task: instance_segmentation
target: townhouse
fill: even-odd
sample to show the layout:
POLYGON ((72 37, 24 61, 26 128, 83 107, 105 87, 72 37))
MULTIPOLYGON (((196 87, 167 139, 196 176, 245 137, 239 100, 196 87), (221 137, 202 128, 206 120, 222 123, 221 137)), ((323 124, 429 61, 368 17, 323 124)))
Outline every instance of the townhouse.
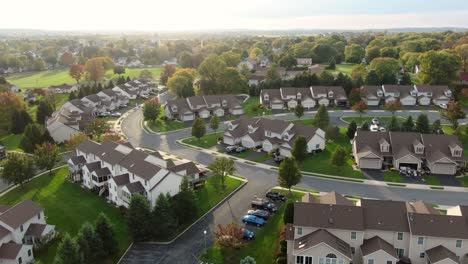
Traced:
POLYGON ((466 159, 464 155, 463 145, 460 141, 457 136, 450 135, 430 134, 422 134, 414 132, 376 132, 364 131, 358 130, 354 139, 352 149, 356 164, 362 169, 379 169, 391 167, 398 169, 408 168, 418 170, 425 169, 434 174, 454 175, 460 167, 464 166, 466 159))
POLYGON ((223 143, 229 145, 241 145, 247 148, 261 148, 266 152, 276 152, 283 156, 290 157, 292 148, 297 137, 301 136, 305 137, 307 144, 307 152, 310 153, 325 149, 325 132, 321 129, 301 124, 296 124, 280 120, 261 118, 254 118, 243 117, 228 123, 228 127, 223 134, 223 143))
POLYGON ((384 105, 386 103, 399 100, 403 106, 426 105, 435 104, 433 105, 447 104, 452 98, 452 93, 448 86, 438 85, 380 85, 376 86, 361 86, 361 94, 362 100, 366 102, 370 106, 384 105))
POLYGON ((90 140, 86 140, 79 145, 75 151, 76 156, 72 157, 67 161, 69 168, 69 178, 76 182, 80 182, 85 187, 95 191, 101 196, 107 197, 108 200, 118 206, 123 206, 128 207, 132 196, 137 193, 146 197, 152 206, 154 206, 159 195, 167 193, 174 195, 178 193, 180 184, 185 176, 195 185, 202 183, 205 179, 202 175, 200 170, 192 161, 174 161, 169 159, 165 159, 160 153, 156 151, 149 153, 133 148, 129 143, 118 143, 110 141, 105 141, 101 144, 90 140))
POLYGON ((312 87, 305 88, 283 87, 279 89, 265 89, 260 92, 260 103, 271 109, 290 109, 295 108, 300 103, 304 108, 309 109, 313 108, 318 105, 331 106, 346 106, 348 101, 345 90, 340 86, 310 86, 312 87))
POLYGON ((25 200, 13 206, 7 205, 0 205, 0 263, 13 264, 34 263, 33 248, 40 243, 45 243, 55 236, 55 226, 47 224, 44 213, 44 209, 30 200, 25 200))
POLYGON ((194 96, 185 98, 181 98, 173 100, 168 100, 165 104, 165 113, 167 118, 172 119, 177 119, 181 121, 192 121, 197 117, 204 118, 208 118, 211 116, 216 115, 220 117, 227 115, 241 115, 245 113, 241 105, 241 100, 234 95, 227 94, 229 95, 214 95, 194 96))
POLYGON ((286 226, 287 255, 289 264, 344 264, 353 263, 376 264, 389 264, 404 263, 423 264, 462 263, 468 253, 468 248, 466 244, 468 240, 468 207, 464 206, 451 207, 445 215, 422 201, 411 202, 364 199, 353 202, 335 192, 332 192, 316 198, 309 194, 305 195, 301 202, 294 203, 294 216, 293 223, 286 226))
POLYGON ((96 94, 88 95, 80 99, 74 99, 66 103, 58 110, 53 113, 46 121, 46 127, 54 140, 59 143, 65 142, 77 134, 82 133, 90 121, 96 116, 102 113, 112 111, 121 107, 125 107, 129 102, 130 99, 134 99, 138 96, 148 96, 151 89, 150 82, 135 80, 126 83, 122 89, 117 87, 103 90, 96 94))
POLYGON ((63 83, 65 84, 57 85, 52 85, 47 88, 50 91, 60 94, 74 92, 79 90, 79 84, 71 85, 67 84, 63 83))

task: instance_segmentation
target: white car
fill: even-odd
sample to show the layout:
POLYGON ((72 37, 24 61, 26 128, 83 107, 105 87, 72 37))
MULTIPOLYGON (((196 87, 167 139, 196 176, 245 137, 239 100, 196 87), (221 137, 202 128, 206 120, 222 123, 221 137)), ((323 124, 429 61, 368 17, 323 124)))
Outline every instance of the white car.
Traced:
POLYGON ((116 113, 112 113, 111 116, 112 117, 120 117, 122 114, 119 112, 114 112, 116 113))
POLYGON ((380 127, 379 130, 381 132, 386 132, 386 128, 384 127, 380 127))
POLYGON ((380 121, 376 118, 374 117, 372 120, 372 124, 375 125, 380 125, 380 121))
POLYGON ((447 107, 447 104, 439 103, 441 104, 438 104, 439 107, 443 109, 447 109, 448 105, 447 107))
POLYGON ((379 126, 378 125, 374 125, 374 124, 370 126, 370 130, 371 132, 375 132, 379 131, 379 126))

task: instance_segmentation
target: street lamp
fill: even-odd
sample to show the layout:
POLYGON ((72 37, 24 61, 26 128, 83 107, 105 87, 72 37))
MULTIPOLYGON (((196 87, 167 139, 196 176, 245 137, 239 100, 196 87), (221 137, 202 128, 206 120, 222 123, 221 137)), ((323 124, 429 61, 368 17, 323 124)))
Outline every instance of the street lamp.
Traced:
POLYGON ((207 231, 205 230, 203 231, 204 237, 204 248, 206 252, 206 239, 207 231))

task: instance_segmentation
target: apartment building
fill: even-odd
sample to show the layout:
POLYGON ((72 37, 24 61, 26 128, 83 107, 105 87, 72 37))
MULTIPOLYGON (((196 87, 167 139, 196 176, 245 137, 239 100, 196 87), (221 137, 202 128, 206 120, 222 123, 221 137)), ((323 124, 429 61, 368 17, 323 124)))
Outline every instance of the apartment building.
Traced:
POLYGON ((353 141, 353 154, 357 165, 362 169, 381 169, 385 167, 393 167, 399 169, 403 167, 418 170, 425 168, 434 174, 439 174, 454 175, 460 167, 464 167, 465 161, 463 145, 457 136, 451 135, 429 134, 422 134, 414 132, 376 132, 364 131, 358 130, 353 141))
POLYGON ((157 151, 149 153, 134 148, 128 143, 120 143, 109 141, 105 141, 101 144, 90 140, 86 140, 79 145, 75 151, 76 155, 67 161, 69 168, 70 179, 79 182, 88 189, 95 190, 100 196, 104 196, 115 205, 128 207, 130 201, 132 196, 137 193, 146 197, 153 207, 160 193, 167 193, 174 195, 178 193, 183 177, 187 177, 194 185, 205 180, 200 170, 193 162, 177 161, 166 159, 157 151))
POLYGON ((380 264, 412 263, 414 264, 459 263, 466 258, 468 238, 468 207, 462 206, 455 207, 449 210, 446 215, 421 201, 413 202, 391 201, 364 199, 353 202, 334 191, 318 198, 314 198, 311 194, 306 195, 302 201, 294 203, 294 222, 286 226, 286 234, 288 258, 288 264, 347 264, 351 263, 380 264))
POLYGON ((314 127, 301 124, 296 124, 280 120, 261 118, 254 118, 243 117, 228 123, 228 129, 224 132, 223 139, 224 144, 231 145, 241 145, 248 148, 262 148, 263 151, 268 152, 278 151, 280 155, 290 157, 292 148, 297 137, 301 136, 305 137, 307 144, 307 151, 310 153, 325 149, 325 132, 319 128, 314 127))
POLYGON ((300 103, 304 108, 309 109, 319 105, 330 106, 346 106, 348 99, 342 86, 312 86, 310 87, 301 88, 289 87, 283 87, 279 89, 265 89, 260 92, 260 103, 271 109, 290 109, 294 108, 300 103))
POLYGON ((384 105, 386 103, 398 100, 405 106, 426 105, 435 104, 433 105, 446 104, 452 99, 452 93, 448 86, 438 85, 379 85, 375 86, 361 86, 361 94, 362 100, 366 102, 370 106, 384 105))

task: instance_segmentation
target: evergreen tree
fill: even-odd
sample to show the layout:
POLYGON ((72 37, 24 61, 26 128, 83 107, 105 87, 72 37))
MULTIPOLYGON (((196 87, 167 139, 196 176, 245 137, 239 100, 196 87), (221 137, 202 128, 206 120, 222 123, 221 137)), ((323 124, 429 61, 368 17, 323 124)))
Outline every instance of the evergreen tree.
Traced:
POLYGON ((336 61, 334 57, 331 57, 329 61, 328 69, 333 70, 337 69, 336 68, 336 61))
POLYGON ((331 164, 337 166, 337 167, 341 167, 345 165, 346 163, 347 154, 345 149, 340 146, 336 148, 332 155, 331 160, 331 164))
POLYGON ((51 105, 46 102, 42 100, 42 101, 39 102, 36 113, 36 122, 40 124, 45 124, 46 119, 51 116, 54 110, 53 109, 51 105))
POLYGON ((150 206, 148 200, 143 196, 138 194, 132 195, 132 196, 127 214, 127 223, 131 233, 134 240, 138 242, 144 241, 148 241, 151 237, 152 226, 151 225, 151 211, 150 206))
POLYGON ((323 130, 324 129, 329 126, 329 117, 327 109, 324 105, 321 105, 318 110, 315 116, 314 121, 315 125, 323 130))
POLYGON ((78 250, 84 263, 96 263, 99 258, 103 256, 102 251, 103 251, 102 244, 99 238, 96 234, 93 227, 89 222, 85 222, 78 233, 76 239, 76 243, 78 247, 78 250))
POLYGON ((285 225, 288 224, 292 224, 294 219, 294 202, 290 201, 288 201, 286 205, 285 211, 283 217, 283 221, 285 225))
POLYGON ((84 97, 85 96, 84 91, 84 89, 85 91, 84 86, 80 88, 78 92, 77 98, 80 99, 84 97))
POLYGON ((302 105, 303 104, 297 104, 295 108, 294 107, 294 112, 296 116, 296 117, 300 119, 304 114, 305 109, 304 108, 302 105))
POLYGON ((154 234, 157 239, 165 239, 171 236, 176 230, 177 224, 173 209, 171 202, 171 198, 169 194, 166 195, 161 193, 158 197, 157 201, 152 213, 152 218, 153 222, 154 234))
POLYGON ((417 119, 416 122, 416 129, 419 133, 428 134, 432 131, 431 130, 430 124, 428 118, 426 114, 420 114, 417 119))
MULTIPOLYGON (((439 119, 437 121, 436 119, 432 125, 432 133, 437 134, 438 134, 442 127, 441 128, 441 123, 439 119)), ((465 127, 468 128, 468 126, 465 127)))
POLYGON ((77 98, 77 94, 76 96, 75 92, 70 92, 68 99, 68 101, 70 101, 77 98))
POLYGON ((293 147, 291 151, 292 155, 296 160, 299 164, 302 164, 307 157, 307 140, 302 136, 298 136, 294 142, 294 143, 293 147))
POLYGON ((387 127, 389 131, 396 132, 401 130, 399 123, 396 116, 392 116, 391 120, 387 127))
POLYGON ((18 111, 19 110, 15 109, 14 108, 11 120, 11 124, 10 128, 11 132, 15 134, 19 134, 23 133, 27 125, 32 122, 31 118, 27 112, 27 111, 23 109, 18 111))
POLYGON ((95 223, 95 233, 102 245, 102 251, 104 256, 110 256, 115 254, 118 250, 118 241, 117 241, 114 229, 108 218, 101 212, 98 217, 95 223))
POLYGON ((291 188, 294 185, 298 184, 300 181, 302 177, 301 173, 294 157, 286 157, 280 165, 279 170, 278 183, 281 187, 289 189, 289 193, 290 197, 292 195, 291 188))
POLYGON ((24 136, 21 142, 21 146, 25 152, 31 153, 35 151, 36 145, 42 144, 42 135, 41 128, 36 124, 30 124, 25 128, 24 135, 24 136))
POLYGON ((402 85, 411 85, 412 83, 411 77, 408 73, 404 73, 401 77, 399 84, 402 85))
POLYGON ((353 120, 348 126, 347 132, 346 133, 349 139, 353 139, 357 130, 357 125, 355 121, 353 120))
POLYGON ((192 125, 192 136, 196 137, 199 141, 206 133, 206 125, 204 120, 200 118, 196 118, 192 125))
POLYGON ((215 116, 214 114, 210 120, 210 128, 215 131, 216 134, 217 130, 219 127, 220 120, 218 116, 215 113, 215 116))
POLYGON ((53 138, 51 136, 48 130, 46 129, 44 129, 44 134, 43 132, 41 139, 42 137, 41 141, 42 143, 46 142, 53 143, 55 142, 53 138))
POLYGON ((177 219, 177 222, 182 225, 192 222, 198 215, 196 203, 196 199, 195 194, 193 190, 190 186, 190 183, 187 177, 184 177, 181 183, 179 193, 174 196, 172 200, 173 202, 174 213, 177 219))
POLYGON ((110 80, 107 86, 107 89, 111 89, 115 87, 115 86, 112 80, 110 80))
POLYGON ((381 85, 381 81, 378 75, 377 74, 374 70, 370 70, 366 77, 365 83, 368 85, 381 85))
POLYGON ((412 132, 414 130, 414 126, 415 126, 413 121, 412 116, 409 116, 406 120, 402 125, 401 130, 404 132, 412 132))
POLYGON ((54 264, 80 264, 82 263, 82 259, 81 259, 78 247, 74 241, 72 239, 68 233, 66 233, 63 238, 59 245, 57 250, 57 254, 54 261, 54 264))
POLYGON ((364 122, 361 127, 360 130, 365 131, 369 131, 370 129, 369 123, 368 122, 364 122))
POLYGON ((131 80, 132 79, 128 76, 127 75, 126 82, 130 82, 131 80))

